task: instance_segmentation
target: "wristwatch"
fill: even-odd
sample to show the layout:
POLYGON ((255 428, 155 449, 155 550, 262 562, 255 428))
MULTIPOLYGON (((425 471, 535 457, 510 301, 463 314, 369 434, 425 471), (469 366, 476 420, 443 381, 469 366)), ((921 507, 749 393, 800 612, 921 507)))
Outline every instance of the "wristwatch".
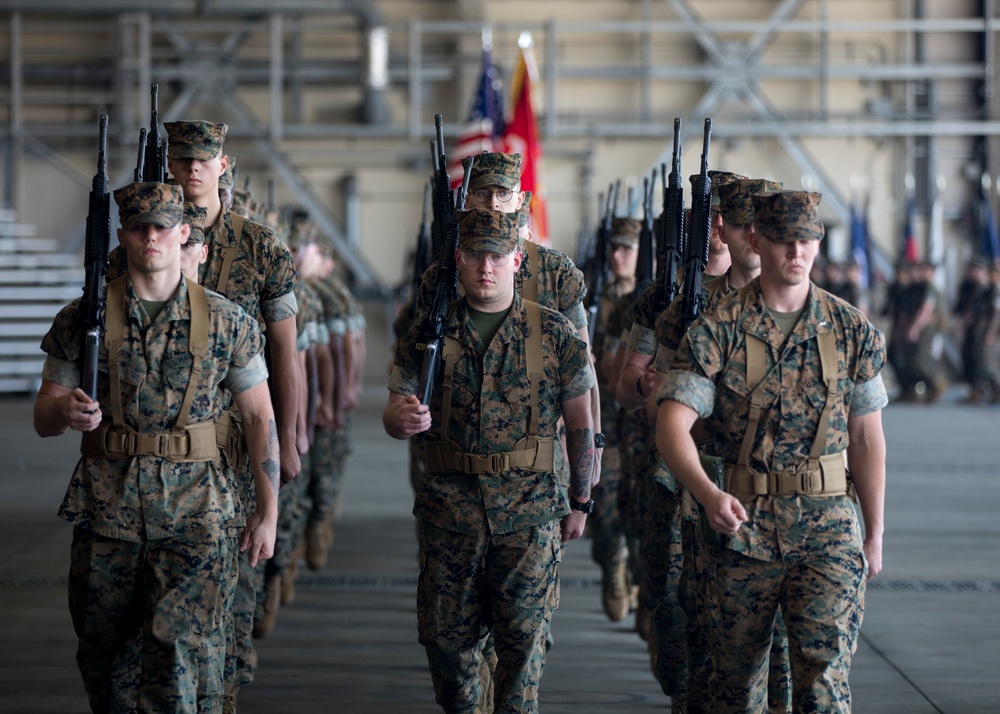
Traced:
POLYGON ((594 500, 590 499, 584 503, 579 502, 572 498, 570 498, 570 505, 571 509, 579 511, 589 515, 593 512, 595 504, 594 500))
POLYGON ((604 448, 606 444, 606 438, 604 434, 599 432, 594 435, 594 447, 598 449, 604 448))

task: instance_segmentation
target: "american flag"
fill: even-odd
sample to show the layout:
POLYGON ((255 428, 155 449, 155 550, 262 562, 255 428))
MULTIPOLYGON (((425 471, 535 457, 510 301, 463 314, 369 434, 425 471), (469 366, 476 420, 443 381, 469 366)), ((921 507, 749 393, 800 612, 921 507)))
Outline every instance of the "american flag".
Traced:
POLYGON ((493 151, 505 129, 504 114, 504 99, 499 75, 492 62, 490 46, 484 41, 482 60, 482 70, 466 125, 455 146, 447 152, 449 163, 447 168, 453 190, 461 185, 464 173, 461 163, 461 159, 487 151, 493 151))

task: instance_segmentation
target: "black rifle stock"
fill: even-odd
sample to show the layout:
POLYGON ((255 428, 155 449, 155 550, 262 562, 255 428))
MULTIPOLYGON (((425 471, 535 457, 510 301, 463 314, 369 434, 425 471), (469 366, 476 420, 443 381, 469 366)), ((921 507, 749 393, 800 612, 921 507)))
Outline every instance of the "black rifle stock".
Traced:
POLYGON ((134 171, 134 182, 140 182, 144 181, 145 152, 146 146, 147 131, 145 128, 141 128, 139 132, 139 141, 137 161, 134 171))
POLYGON ((166 141, 161 142, 158 126, 159 122, 158 115, 158 85, 154 83, 150 87, 151 98, 150 102, 151 110, 150 127, 143 143, 144 147, 144 163, 142 175, 142 180, 148 182, 166 182, 166 141))
POLYGON ((440 114, 435 116, 436 144, 438 153, 435 157, 435 168, 433 198, 434 220, 438 225, 442 240, 437 269, 437 284, 433 304, 424 319, 423 334, 424 352, 417 390, 417 396, 421 404, 428 404, 436 382, 444 340, 444 334, 448 318, 448 306, 457 296, 457 266, 454 258, 458 245, 459 229, 455 208, 455 199, 450 188, 450 179, 447 173, 447 161, 444 153, 443 118, 440 114))
POLYGON ((712 125, 712 119, 706 119, 705 124, 700 173, 697 179, 692 198, 691 230, 685 260, 682 312, 683 325, 685 332, 704 310, 704 298, 702 290, 702 280, 708 259, 712 217, 711 212, 711 183, 708 174, 708 158, 712 125))
POLYGON ((89 199, 85 246, 85 284, 81 309, 84 331, 82 389, 93 401, 97 395, 98 357, 101 335, 104 328, 104 280, 108 263, 111 227, 110 200, 106 170, 106 156, 108 117, 102 114, 99 121, 99 148, 96 173, 93 179, 89 199))
POLYGON ((652 196, 656 189, 657 172, 654 167, 651 177, 643 177, 643 218, 638 245, 638 250, 635 287, 635 294, 639 296, 654 279, 654 237, 653 232, 654 220, 652 202, 652 196))
POLYGON ((620 188, 620 182, 615 182, 609 189, 607 204, 601 224, 598 229, 594 256, 590 302, 588 310, 588 333, 592 350, 594 347, 594 342, 600 304, 607 277, 608 245, 612 229, 612 225, 620 188))
POLYGON ((676 297, 679 291, 678 273, 684 258, 683 252, 685 229, 685 218, 683 190, 683 178, 681 172, 681 163, 682 147, 680 140, 681 130, 681 120, 676 118, 674 124, 673 149, 671 170, 668 178, 665 164, 661 168, 663 173, 664 209, 659 269, 662 281, 663 293, 661 307, 665 309, 676 297))

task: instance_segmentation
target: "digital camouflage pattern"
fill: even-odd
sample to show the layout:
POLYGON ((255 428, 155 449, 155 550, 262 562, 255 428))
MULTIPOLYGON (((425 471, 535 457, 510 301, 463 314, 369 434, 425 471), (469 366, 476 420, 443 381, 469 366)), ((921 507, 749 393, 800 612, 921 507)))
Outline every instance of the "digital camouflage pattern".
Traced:
MULTIPOLYGON (((520 269, 515 274, 515 291, 521 295, 525 280, 537 275, 537 304, 562 313, 579 330, 587 326, 587 315, 582 303, 587 290, 583 274, 564 253, 538 244, 538 266, 533 265, 522 249, 523 258, 520 269)), ((427 314, 433 302, 437 283, 437 262, 433 262, 421 277, 417 298, 417 315, 427 314)))
POLYGON ((250 191, 236 189, 231 193, 233 194, 231 211, 234 213, 248 217, 248 218, 254 215, 256 211, 256 204, 250 191))
MULTIPOLYGON (((78 462, 59 515, 78 526, 109 537, 125 540, 172 537, 205 523, 227 523, 235 517, 234 497, 230 484, 228 461, 173 463, 155 456, 139 456, 117 461, 84 456, 78 462)), ((146 435, 168 431, 174 426, 191 370, 192 359, 188 349, 187 325, 190 319, 186 280, 152 323, 128 283, 127 287, 125 340, 119 359, 125 424, 146 435)), ((188 424, 217 421, 226 401, 226 391, 238 393, 266 379, 261 334, 247 316, 216 294, 208 293, 210 342, 188 424)), ((78 318, 79 300, 62 309, 40 345, 48 355, 42 374, 45 379, 72 389, 80 385, 82 327, 78 318)), ((106 417, 111 414, 107 345, 102 343, 99 352, 98 400, 106 417)))
POLYGON ((215 123, 202 120, 187 120, 163 123, 168 136, 168 159, 187 159, 210 160, 220 155, 228 128, 225 123, 215 123))
POLYGON ((190 233, 186 244, 203 244, 205 240, 204 225, 207 214, 207 209, 190 202, 183 202, 183 222, 190 226, 190 233))
MULTIPOLYGON (((525 366, 524 342, 529 330, 521 298, 515 294, 514 305, 489 346, 483 345, 468 315, 464 301, 459 302, 446 327, 446 336, 458 339, 463 352, 454 369, 454 387, 449 426, 450 438, 466 452, 482 454, 511 451, 526 434, 530 392, 525 366)), ((516 469, 496 475, 430 474, 416 497, 414 516, 438 526, 471 535, 478 533, 485 525, 474 513, 485 503, 489 532, 500 535, 562 517, 569 513, 567 498, 553 473, 516 469)), ((585 344, 563 317, 543 307, 541 328, 545 377, 540 388, 538 437, 555 437, 561 403, 590 391, 595 382, 585 344)), ((415 395, 422 361, 419 326, 414 326, 397 344, 394 369, 389 382, 389 391, 415 395)), ((432 414, 441 415, 442 384, 437 383, 431 406, 432 414)), ((441 439, 441 424, 436 420, 426 437, 431 441, 441 439)))
POLYGON ((631 318, 632 322, 628 339, 628 348, 637 353, 650 356, 655 355, 656 348, 655 325, 656 316, 660 309, 660 296, 662 284, 662 280, 656 279, 648 285, 631 306, 631 318))
MULTIPOLYGON (((425 647, 438 703, 446 712, 479 712, 482 693, 480 674, 482 635, 488 631, 498 656, 494 673, 494 710, 497 714, 529 714, 538 711, 538 689, 544 662, 546 633, 559 600, 559 566, 561 551, 559 520, 552 520, 505 534, 491 534, 486 528, 468 536, 421 521, 420 530, 420 566, 417 601, 419 643, 425 647)), ((481 522, 485 515, 481 503, 477 515, 481 522)))
POLYGON ((724 222, 731 225, 746 225, 754 222, 753 195, 779 191, 783 188, 783 183, 759 179, 738 179, 719 186, 718 192, 720 201, 719 206, 724 222))
POLYGON ((230 212, 223 207, 223 213, 213 226, 206 228, 206 242, 209 246, 208 260, 199 267, 199 283, 214 291, 217 287, 227 248, 236 248, 224 294, 257 320, 261 329, 266 331, 266 324, 293 317, 297 310, 293 290, 295 270, 288 248, 277 241, 272 231, 250 220, 244 220, 242 236, 236 236, 230 212))
MULTIPOLYGON (((668 372, 674 357, 684 335, 682 314, 683 306, 683 297, 679 294, 672 303, 655 317, 655 331, 657 346, 654 363, 658 372, 668 372)), ((710 313, 715 307, 724 295, 732 291, 729 281, 729 271, 721 276, 707 276, 702 285, 704 313, 710 313)))
POLYGON ((459 249, 466 251, 484 251, 503 255, 511 253, 518 249, 519 243, 518 233, 519 225, 517 214, 512 214, 486 209, 472 209, 457 212, 459 227, 459 249))
POLYGON ((614 245, 621 245, 634 247, 638 245, 641 223, 634 218, 622 217, 613 218, 609 242, 614 245))
POLYGON ((470 193, 490 186, 500 186, 512 190, 516 190, 520 183, 522 158, 520 154, 508 154, 496 152, 484 152, 475 156, 468 188, 470 193))
POLYGON ((230 191, 234 189, 235 185, 235 178, 237 173, 236 166, 236 158, 231 156, 227 157, 227 166, 223 173, 219 176, 218 186, 220 190, 225 190, 230 191))
POLYGON ((757 233, 767 239, 776 242, 790 242, 822 239, 826 230, 819 218, 818 207, 821 201, 821 194, 815 192, 797 191, 777 191, 771 193, 754 195, 752 200, 757 233))
MULTIPOLYGON (((414 514, 420 521, 421 573, 418 588, 419 637, 427 650, 439 702, 449 711, 475 711, 480 697, 478 673, 480 641, 491 625, 498 659, 495 689, 496 712, 536 712, 537 690, 545 648, 543 644, 551 614, 558 602, 559 520, 570 513, 564 489, 555 472, 538 472, 515 468, 496 474, 428 473, 416 490, 414 514)), ((482 343, 463 301, 457 303, 446 327, 446 336, 458 341, 461 351, 454 370, 454 387, 448 425, 450 439, 464 452, 483 454, 511 451, 527 435, 530 392, 524 345, 529 329, 523 303, 516 294, 510 312, 488 347, 482 343)), ((560 314, 541 308, 541 331, 544 372, 538 395, 538 437, 555 438, 562 402, 589 393, 594 379, 587 348, 572 326, 560 314)), ((414 326, 397 344, 394 369, 388 385, 391 392, 415 394, 423 353, 417 346, 420 326, 414 326)), ((442 385, 438 382, 431 401, 431 413, 436 415, 427 439, 442 439, 442 385)))
MULTIPOLYGON (((848 496, 815 497, 766 495, 744 502, 749 518, 712 561, 711 590, 716 595, 709 610, 716 619, 707 630, 713 669, 709 687, 714 696, 712 712, 758 711, 766 699, 767 659, 777 607, 781 607, 789 633, 794 711, 850 711, 847 676, 863 611, 865 566, 857 514, 848 496)), ((834 331, 838 362, 837 391, 822 453, 840 454, 847 446, 847 424, 856 390, 877 379, 885 360, 885 338, 860 312, 812 285, 806 309, 787 342, 764 305, 758 279, 721 299, 714 313, 697 320, 683 340, 658 400, 673 399, 693 409, 705 420, 714 453, 736 464, 748 416, 750 387, 746 383, 746 334, 753 334, 767 345, 767 376, 761 390, 765 407, 749 458, 750 467, 762 473, 795 471, 806 462, 827 394, 822 378, 816 335, 821 331, 834 331)), ((868 399, 855 413, 859 415, 880 409, 886 403, 868 399)))
MULTIPOLYGON (((125 697, 133 686, 140 686, 139 698, 171 692, 165 705, 145 704, 146 710, 178 710, 177 702, 205 696, 202 704, 212 710, 222 693, 222 655, 226 642, 221 628, 222 604, 231 597, 233 583, 227 563, 236 551, 229 533, 243 524, 238 496, 227 457, 221 452, 215 461, 174 463, 150 455, 114 460, 83 456, 76 467, 59 514, 75 526, 70 604, 81 639, 79 661, 92 699, 109 687, 125 697), (138 666, 142 627, 131 644, 118 637, 123 628, 138 626, 124 617, 114 629, 104 620, 128 594, 127 583, 142 580, 137 573, 151 568, 184 573, 186 577, 161 580, 166 585, 160 605, 147 604, 161 646, 138 666), (177 659, 157 660, 168 651, 177 659), (146 666, 159 661, 163 670, 146 666)), ((160 433, 173 428, 191 373, 192 359, 188 349, 189 306, 185 281, 152 323, 127 282, 125 341, 119 357, 124 422, 141 433, 160 433)), ((188 423, 215 422, 231 395, 266 380, 261 336, 255 322, 230 302, 208 292, 209 343, 188 423)), ((77 301, 60 311, 41 346, 48 355, 42 377, 67 388, 79 387, 82 335, 77 301)), ((107 347, 100 345, 98 399, 105 415, 111 414, 107 347)), ((118 710, 102 704, 96 711, 118 710)))
POLYGON ((122 227, 126 230, 134 230, 145 224, 151 224, 166 228, 175 227, 183 218, 183 192, 179 186, 157 182, 135 182, 114 191, 114 198, 119 209, 119 216, 122 227))

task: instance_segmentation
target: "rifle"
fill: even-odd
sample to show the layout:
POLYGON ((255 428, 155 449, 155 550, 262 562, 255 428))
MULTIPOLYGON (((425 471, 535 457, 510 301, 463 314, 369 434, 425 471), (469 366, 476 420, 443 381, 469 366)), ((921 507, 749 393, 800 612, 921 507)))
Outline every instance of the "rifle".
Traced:
POLYGON ((692 196, 691 231, 685 259, 685 270, 683 291, 682 318, 685 332, 703 311, 705 306, 705 298, 702 292, 702 279, 708 260, 711 225, 711 184, 708 174, 708 157, 712 125, 712 121, 709 117, 705 122, 701 168, 692 196))
POLYGON ((106 156, 108 121, 108 115, 101 115, 99 121, 99 146, 97 169, 89 196, 89 207, 86 225, 85 256, 85 276, 84 295, 80 306, 84 331, 82 389, 92 400, 96 400, 97 390, 99 344, 104 326, 104 279, 109 260, 109 249, 111 229, 110 200, 106 170, 106 156))
MULTIPOLYGON (((458 247, 459 229, 456 211, 455 197, 450 188, 450 179, 447 173, 447 160, 444 153, 443 118, 441 114, 435 115, 436 142, 435 170, 433 181, 432 205, 434 212, 434 221, 441 238, 441 248, 438 257, 436 293, 431 308, 425 317, 423 328, 424 353, 416 395, 422 404, 429 404, 440 364, 446 326, 448 319, 448 304, 457 297, 457 266, 455 260, 455 253, 458 247)), ((466 179, 470 176, 471 161, 466 169, 466 179)))
POLYGON ((144 138, 141 134, 140 139, 143 145, 144 163, 142 171, 142 180, 148 182, 165 182, 167 173, 166 166, 166 138, 161 142, 158 126, 158 85, 154 83, 151 87, 151 111, 150 128, 144 138))
POLYGON ((594 345, 595 333, 602 294, 607 278, 608 244, 610 238, 615 209, 617 204, 620 187, 620 181, 616 181, 609 189, 605 211, 601 224, 598 229, 592 268, 592 289, 590 297, 588 324, 588 332, 592 349, 594 345))
POLYGON ((145 154, 147 131, 145 128, 141 128, 139 132, 139 146, 136 166, 134 170, 134 182, 140 182, 144 181, 144 176, 145 154))
POLYGON ((639 296, 654 279, 654 248, 652 195, 655 191, 657 171, 654 167, 651 177, 643 177, 643 218, 638 245, 638 254, 635 287, 635 295, 639 296))
POLYGON ((681 118, 675 118, 674 126, 673 151, 671 170, 668 178, 665 164, 661 166, 663 185, 663 222, 661 228, 659 273, 661 278, 662 294, 661 308, 665 309, 676 297, 679 291, 678 274, 684 255, 685 217, 683 191, 683 179, 681 173, 681 160, 682 146, 680 142, 681 126, 681 118))

